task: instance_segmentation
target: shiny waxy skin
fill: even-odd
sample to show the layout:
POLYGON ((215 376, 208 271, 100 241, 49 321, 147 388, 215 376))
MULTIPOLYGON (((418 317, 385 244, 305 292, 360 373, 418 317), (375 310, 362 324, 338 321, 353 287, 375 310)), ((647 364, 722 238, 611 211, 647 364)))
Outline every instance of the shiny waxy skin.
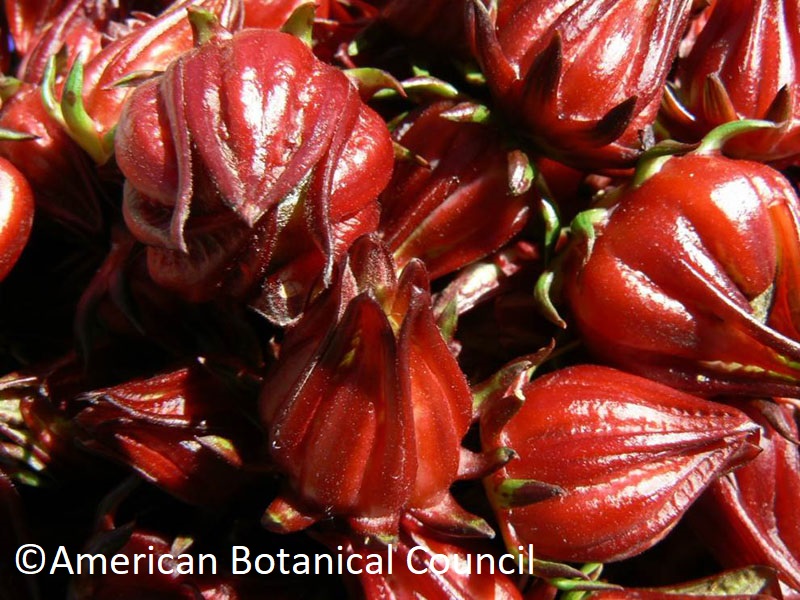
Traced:
POLYGON ((798 77, 800 66, 800 33, 796 27, 800 16, 800 3, 796 0, 731 0, 715 3, 688 56, 677 64, 676 85, 666 87, 661 118, 663 125, 675 139, 691 142, 699 140, 717 126, 739 119, 764 119, 776 122, 781 127, 771 130, 761 130, 743 134, 726 145, 726 153, 738 157, 771 162, 789 159, 800 154, 800 103, 798 77))
POLYGON ((567 300, 583 340, 600 360, 695 393, 710 394, 731 391, 747 394, 795 393, 800 379, 800 341, 797 334, 798 259, 800 250, 800 203, 789 182, 776 171, 758 163, 728 159, 710 152, 668 158, 644 182, 617 189, 614 205, 586 238, 573 249, 565 288, 567 300))
POLYGON ((138 74, 145 77, 164 70, 174 59, 193 48, 194 38, 188 10, 206 11, 215 17, 223 27, 233 30, 240 28, 242 17, 241 0, 182 0, 172 4, 169 8, 152 20, 146 21, 103 47, 101 51, 86 61, 83 79, 83 101, 96 133, 100 138, 109 134, 118 123, 124 101, 132 93, 132 87, 116 85, 125 78, 138 74))
POLYGON ((680 66, 670 58, 689 1, 675 0, 335 0, 303 5, 280 33, 238 29, 243 6, 246 27, 278 28, 301 0, 7 0, 0 30, 24 13, 40 42, 0 43, 0 63, 31 66, 32 79, 0 81, 0 124, 10 130, 0 149, 31 182, 37 210, 34 236, 0 289, 0 368, 15 374, 0 378, 0 509, 1 548, 10 556, 27 541, 82 551, 175 564, 181 551, 218 557, 220 573, 86 573, 20 578, 13 562, 0 560, 0 596, 89 598, 203 597, 224 600, 296 597, 433 600, 583 600, 602 598, 750 597, 781 596, 774 575, 751 564, 789 565, 794 541, 794 487, 750 486, 761 478, 791 482, 796 463, 749 471, 761 428, 764 455, 795 457, 764 421, 721 392, 797 392, 791 346, 800 337, 796 206, 776 200, 764 212, 749 192, 775 189, 763 170, 755 182, 729 184, 735 195, 695 181, 715 171, 701 162, 661 186, 660 202, 627 212, 628 233, 613 233, 627 194, 647 186, 677 159, 651 158, 671 145, 655 147, 632 181, 627 166, 652 143, 653 106, 680 66), (729 522, 695 542, 686 504, 725 482, 744 499, 729 522), (620 360, 681 381, 701 382, 716 404, 600 367, 559 368, 588 360, 590 345, 596 361, 620 360), (541 289, 532 285, 544 270, 554 295, 575 276, 594 280, 562 314, 565 329, 543 322, 541 289), (463 63, 464 29, 476 34, 485 74, 463 63), (741 578, 718 573, 704 585, 664 585, 725 568, 745 564, 741 578), (589 276, 607 231, 624 248, 589 276), (247 546, 255 572, 232 574, 232 545, 247 546), (702 351, 721 349, 727 362, 683 356, 702 331, 702 351), (568 222, 599 192, 602 220, 568 222), (465 23, 465 6, 486 10, 495 32, 465 23), (741 533, 717 564, 700 544, 723 543, 741 533), (18 535, 20 497, 33 535, 18 535), (668 188, 700 191, 692 202, 665 194, 668 188), (329 557, 337 574, 307 577, 329 557), (556 560, 620 560, 614 566, 552 562, 556 560), (395 557, 377 573, 367 553, 395 557), (498 47, 514 73, 505 89, 498 47), (483 570, 464 575, 457 566, 470 561, 483 570), (585 344, 578 316, 589 305, 585 344), (746 532, 736 518, 750 516, 757 527, 746 532), (714 207, 698 209, 710 189, 714 207), (634 338, 646 346, 617 349, 634 338), (114 12, 95 21, 95 8, 114 12), (672 358, 651 359, 664 348, 672 358))
POLYGON ((766 565, 777 570, 779 578, 791 589, 784 592, 786 598, 800 598, 800 521, 796 518, 797 500, 800 495, 800 451, 798 447, 798 408, 785 400, 779 398, 774 401, 753 401, 739 405, 763 430, 761 454, 748 464, 713 483, 699 503, 695 521, 698 529, 708 540, 708 544, 722 564, 729 567, 740 567, 752 564, 766 565))
POLYGON ((186 367, 86 393, 78 399, 82 408, 73 421, 80 431, 79 438, 86 447, 126 464, 146 479, 189 504, 208 505, 221 505, 233 495, 248 478, 241 467, 253 457, 260 435, 241 409, 247 401, 246 375, 239 381, 221 368, 208 368, 204 359, 186 367))
MULTIPOLYGON (((479 518, 466 514, 448 494, 452 483, 466 474, 463 467, 469 454, 460 444, 472 420, 472 397, 465 379, 433 319, 427 277, 419 260, 409 263, 398 280, 386 249, 370 236, 358 239, 332 287, 319 297, 287 335, 280 359, 266 377, 260 400, 261 417, 269 436, 271 457, 289 479, 285 500, 306 514, 306 525, 326 514, 348 519, 356 531, 370 535, 396 535, 401 514, 407 511, 434 528, 482 531, 485 526, 479 518)), ((290 529, 280 508, 283 498, 269 508, 265 522, 272 529, 290 529)))
MULTIPOLYGON (((391 547, 375 540, 364 541, 357 536, 319 536, 330 549, 342 552, 351 559, 365 598, 404 600, 423 598, 427 600, 451 600, 455 598, 479 598, 483 600, 521 600, 523 596, 511 577, 487 566, 486 557, 491 550, 491 543, 487 540, 455 540, 439 536, 423 523, 409 515, 405 515, 401 520, 400 536, 391 547), (369 569, 365 556, 380 556, 383 560, 383 570, 369 569), (484 563, 479 571, 476 561, 477 553, 483 553, 484 563), (443 569, 445 559, 449 568, 443 569), (392 568, 390 573, 389 560, 392 568)), ((526 570, 507 556, 503 568, 509 571, 513 561, 515 573, 526 570)))
POLYGON ((25 178, 8 160, 0 158, 0 282, 6 277, 16 262, 25 247, 32 226, 34 210, 33 191, 25 178))
POLYGON ((380 118, 361 101, 354 86, 342 72, 317 60, 306 45, 292 35, 266 30, 246 30, 232 36, 221 32, 171 64, 164 75, 136 88, 122 115, 116 135, 116 159, 127 179, 123 209, 126 222, 133 234, 148 246, 148 267, 154 280, 196 302, 223 294, 250 298, 268 317, 285 324, 297 315, 321 272, 328 281, 332 264, 358 235, 375 229, 378 213, 376 198, 390 176, 393 153, 388 131, 380 118))
POLYGON ((636 555, 658 542, 675 526, 689 506, 716 477, 758 454, 759 427, 740 411, 724 405, 697 398, 649 380, 605 367, 581 365, 540 377, 520 388, 517 397, 499 401, 503 405, 518 407, 506 424, 498 424, 490 405, 482 421, 483 450, 504 446, 513 449, 519 456, 484 481, 509 549, 532 543, 539 559, 609 562, 636 555), (528 496, 537 486, 544 493, 534 502, 528 496))
POLYGON ((640 154, 647 129, 655 121, 664 84, 689 16, 691 2, 686 0, 655 2, 651 0, 588 0, 549 2, 528 0, 500 4, 496 25, 478 2, 470 4, 474 22, 476 54, 493 95, 505 114, 524 128, 525 132, 546 155, 576 167, 596 169, 630 166, 640 154))
POLYGON ((26 178, 33 189, 37 214, 59 223, 70 229, 95 236, 102 227, 102 216, 97 197, 97 176, 91 172, 90 161, 57 121, 48 114, 41 101, 41 90, 36 87, 23 85, 16 94, 4 103, 0 112, 0 127, 13 131, 22 132, 33 137, 22 140, 0 140, 0 156, 12 163, 26 178))
POLYGON ((488 125, 453 122, 444 115, 457 104, 453 101, 441 101, 414 112, 400 123, 393 134, 397 142, 425 159, 430 165, 424 166, 409 160, 398 164, 386 189, 381 195, 381 221, 379 229, 401 268, 415 257, 423 261, 432 279, 445 275, 499 248, 523 228, 536 195, 533 189, 516 195, 510 189, 508 151, 498 130, 488 125))

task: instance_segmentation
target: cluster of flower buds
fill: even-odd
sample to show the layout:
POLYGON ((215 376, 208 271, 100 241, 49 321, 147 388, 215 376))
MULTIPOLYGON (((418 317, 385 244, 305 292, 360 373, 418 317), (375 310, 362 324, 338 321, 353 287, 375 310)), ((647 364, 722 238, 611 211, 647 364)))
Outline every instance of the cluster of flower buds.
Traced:
POLYGON ((0 598, 150 599, 363 598, 370 600, 540 600, 800 599, 800 299, 799 0, 191 0, 6 0, 0 13, 0 529, 0 598))

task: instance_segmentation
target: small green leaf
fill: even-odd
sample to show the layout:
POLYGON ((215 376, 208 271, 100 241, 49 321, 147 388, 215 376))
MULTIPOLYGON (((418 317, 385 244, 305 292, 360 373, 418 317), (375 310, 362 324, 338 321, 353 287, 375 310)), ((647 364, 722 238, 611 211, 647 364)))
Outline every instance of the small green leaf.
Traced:
POLYGON ((118 88, 123 88, 136 87, 147 81, 163 74, 163 70, 137 70, 129 73, 120 78, 105 88, 106 90, 118 88))
POLYGON ((193 34, 194 44, 197 47, 208 42, 216 33, 219 29, 219 22, 215 14, 205 9, 194 7, 189 7, 187 11, 193 34))
POLYGON ((281 28, 282 32, 290 34, 296 37, 302 41, 310 48, 313 44, 313 28, 316 12, 316 5, 312 2, 307 2, 297 7, 281 28))
POLYGON ((403 89, 408 96, 418 102, 428 97, 448 99, 452 99, 457 98, 460 94, 457 88, 449 83, 435 77, 427 75, 418 75, 402 82, 403 89))
POLYGON ((105 147, 93 120, 86 111, 83 101, 83 62, 79 56, 74 61, 66 79, 60 104, 61 112, 68 133, 94 160, 99 165, 105 164, 112 154, 112 150, 105 147))
POLYGON ((488 122, 491 116, 490 110, 487 106, 473 102, 462 102, 448 110, 440 113, 440 117, 456 122, 479 123, 484 123, 488 122))
POLYGON ((550 584, 560 590, 565 591, 590 591, 617 590, 624 589, 620 585, 597 581, 589 581, 573 579, 562 579, 558 578, 549 580, 550 584))
POLYGON ((606 220, 609 210, 604 208, 597 208, 584 211, 575 216, 570 226, 570 231, 577 236, 584 239, 587 244, 587 248, 583 263, 587 262, 591 256, 596 236, 595 227, 606 220))
POLYGON ((749 119, 742 119, 742 120, 727 122, 715 128, 704 137, 695 151, 698 154, 709 154, 721 152, 726 142, 738 135, 758 130, 767 129, 779 130, 780 126, 774 123, 769 121, 749 119))
POLYGON ((561 229, 560 217, 555 206, 545 198, 541 198, 539 204, 539 211, 545 225, 544 239, 545 262, 548 263, 557 243, 561 229))
POLYGON ((546 269, 538 278, 534 290, 534 297, 537 307, 542 315, 551 322, 562 329, 566 329, 567 323, 560 315, 552 300, 552 292, 555 280, 555 272, 546 269))
POLYGON ((4 102, 8 100, 16 94, 23 83, 19 79, 9 76, 0 76, 0 99, 4 102))
POLYGON ((394 153, 395 159, 402 161, 407 161, 414 162, 418 165, 426 168, 430 168, 430 163, 423 157, 415 153, 397 142, 393 142, 394 153))
POLYGON ((643 156, 637 165, 631 184, 633 188, 639 187, 662 169, 664 165, 671 157, 671 155, 662 155, 658 156, 643 156))
POLYGON ((0 127, 0 140, 9 141, 25 141, 29 140, 38 139, 38 136, 31 134, 12 130, 0 127))
POLYGON ((494 489, 494 500, 497 507, 506 509, 525 506, 565 495, 566 491, 562 487, 544 482, 527 479, 509 479, 502 480, 494 489))
POLYGON ((55 120, 64 125, 64 119, 61 113, 61 108, 56 96, 55 87, 55 83, 57 67, 57 55, 51 55, 48 59, 46 63, 41 86, 41 95, 43 104, 47 113, 55 120))
POLYGON ((742 596, 763 594, 771 588, 777 588, 778 584, 776 574, 772 569, 754 566, 727 572, 685 584, 672 586, 668 588, 658 588, 662 592, 671 594, 697 596, 742 596))
POLYGON ((394 96, 398 95, 405 96, 406 94, 401 83, 390 74, 383 70, 375 68, 355 68, 342 71, 352 81, 357 88, 363 100, 366 101, 374 97, 382 97, 387 93, 394 96))
POLYGON ((552 561, 547 561, 538 559, 534 559, 533 570, 534 574, 545 579, 572 579, 586 581, 590 581, 587 575, 581 570, 566 564, 552 561))
POLYGON ((455 336, 458 322, 458 304, 457 299, 454 298, 446 305, 437 319, 437 324, 442 334, 443 339, 448 343, 452 342, 455 336))

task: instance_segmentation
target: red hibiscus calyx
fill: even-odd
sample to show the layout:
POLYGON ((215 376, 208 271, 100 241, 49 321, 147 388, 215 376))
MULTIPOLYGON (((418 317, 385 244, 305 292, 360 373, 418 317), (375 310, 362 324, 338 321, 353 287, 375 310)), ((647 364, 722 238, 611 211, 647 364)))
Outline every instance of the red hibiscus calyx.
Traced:
POLYGON ((134 235, 148 246, 148 270, 156 281, 196 302, 222 294, 248 298, 256 309, 272 320, 286 325, 299 315, 321 277, 323 287, 330 282, 333 265, 355 238, 374 229, 379 214, 376 198, 391 173, 392 151, 388 131, 380 118, 359 99, 357 91, 345 74, 315 58, 306 45, 289 34, 265 30, 247 30, 231 35, 212 35, 207 41, 174 61, 163 75, 138 86, 127 105, 116 134, 116 160, 127 178, 123 208, 126 223, 134 235), (231 69, 207 68, 230 61, 231 69), (260 51, 266 44, 274 50, 267 55, 260 51))
POLYGON ((800 336, 792 315, 792 292, 798 284, 794 267, 800 235, 800 201, 788 181, 767 166, 722 156, 731 141, 748 132, 775 128, 771 122, 742 120, 720 126, 697 145, 662 144, 645 153, 632 179, 620 187, 604 190, 594 207, 578 215, 570 226, 571 242, 539 278, 535 294, 542 314, 563 327, 560 304, 565 300, 584 342, 601 360, 704 396, 731 391, 752 395, 790 395, 797 389, 800 364, 800 336))
POLYGON ((196 363, 171 371, 82 394, 78 400, 85 406, 75 417, 73 422, 82 430, 78 437, 84 446, 127 465, 147 480, 189 503, 213 505, 229 499, 248 478, 246 465, 254 463, 261 441, 260 433, 249 421, 247 405, 252 384, 247 373, 231 373, 200 358, 196 363))
POLYGON ((539 559, 606 562, 632 556, 655 544, 676 524, 688 507, 715 478, 757 455, 760 427, 736 409, 697 398, 627 373, 594 366, 576 366, 541 377, 522 387, 516 396, 498 401, 509 408, 487 409, 480 425, 484 448, 510 447, 518 456, 484 481, 508 548, 532 544, 539 559), (495 417, 500 410, 509 418, 505 423, 495 417))
POLYGON ((113 40, 95 55, 88 57, 77 56, 73 61, 63 82, 56 81, 56 56, 51 56, 46 65, 42 85, 42 98, 49 114, 61 124, 73 140, 88 153, 98 165, 106 164, 114 152, 114 132, 125 100, 131 92, 130 83, 137 83, 165 69, 171 61, 192 48, 195 40, 190 18, 193 11, 203 11, 219 22, 223 28, 237 29, 241 24, 241 0, 181 0, 158 16, 145 22, 113 40))
POLYGON ((578 167, 591 164, 595 168, 618 168, 632 165, 651 138, 662 89, 670 65, 677 52, 681 34, 689 16, 691 3, 687 1, 660 3, 655 10, 652 3, 583 1, 551 7, 534 2, 512 2, 501 6, 495 19, 480 2, 474 0, 468 4, 468 13, 473 25, 475 52, 493 94, 508 115, 514 115, 532 141, 544 154, 578 167), (606 92, 587 102, 586 89, 602 89, 606 92), (626 53, 643 62, 632 65, 620 57, 626 53), (614 39, 620 46, 615 48, 601 40, 614 39))
POLYGON ((775 128, 752 132, 733 141, 728 150, 737 157, 774 163, 790 160, 798 155, 798 135, 797 62, 800 55, 800 41, 794 25, 799 17, 796 2, 767 2, 759 0, 749 2, 735 1, 717 3, 711 9, 687 56, 679 61, 674 83, 665 88, 659 123, 676 139, 689 142, 695 141, 720 124, 745 119, 763 119, 776 123, 775 128), (769 32, 761 23, 770 23, 769 32))
POLYGON ((450 495, 449 488, 457 479, 477 477, 507 461, 511 455, 501 448, 477 456, 460 445, 474 418, 470 390, 433 319, 426 273, 418 261, 409 262, 397 280, 388 250, 372 238, 363 238, 354 245, 333 286, 315 302, 287 335, 282 356, 266 378, 261 400, 262 419, 270 435, 270 453, 280 469, 288 475, 287 491, 268 508, 264 522, 268 528, 282 530, 307 526, 326 515, 345 518, 356 531, 383 538, 396 536, 400 516, 408 512, 434 529, 462 535, 491 535, 491 531, 481 519, 464 511, 450 495))

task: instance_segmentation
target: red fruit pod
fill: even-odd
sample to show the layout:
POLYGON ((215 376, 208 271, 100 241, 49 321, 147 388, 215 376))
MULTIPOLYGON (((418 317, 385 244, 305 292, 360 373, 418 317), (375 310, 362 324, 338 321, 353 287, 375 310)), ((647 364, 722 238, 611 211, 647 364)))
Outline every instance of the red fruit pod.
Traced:
POLYGON ((39 87, 23 86, 12 98, 4 103, 0 112, 0 127, 9 130, 24 133, 31 137, 23 139, 0 140, 0 156, 12 163, 27 179, 33 191, 37 214, 47 217, 72 230, 91 235, 102 230, 102 215, 99 205, 97 176, 86 157, 56 121, 46 111, 42 104, 39 87))
POLYGON ((483 600, 522 600, 523 596, 514 583, 513 576, 526 572, 509 554, 502 562, 502 572, 496 567, 501 561, 491 544, 484 540, 448 539, 439 537, 421 522, 405 514, 402 520, 399 539, 390 546, 383 542, 326 532, 314 535, 318 540, 346 556, 345 560, 358 582, 360 590, 353 592, 369 600, 387 599, 400 600, 413 600, 419 598, 430 600, 451 600, 457 598, 479 598, 483 600))
POLYGON ((13 164, 0 157, 0 282, 6 277, 20 256, 27 242, 32 225, 34 212, 34 203, 33 192, 27 180, 13 164))
POLYGON ((395 129, 395 141, 426 160, 430 165, 424 166, 412 161, 399 162, 387 187, 381 195, 381 222, 379 230, 401 268, 415 257, 423 261, 432 279, 454 271, 496 250, 523 228, 536 195, 533 190, 518 194, 511 191, 509 182, 510 162, 509 153, 499 132, 486 125, 448 120, 443 114, 457 105, 452 101, 441 101, 414 112, 395 129))
POLYGON ((799 437, 797 408, 789 404, 754 401, 739 406, 763 428, 762 453, 751 462, 713 483, 698 504, 693 523, 721 563, 732 568, 755 564, 768 566, 776 570, 781 581, 787 588, 784 594, 786 598, 800 598, 800 523, 796 517, 797 499, 800 495, 800 454, 797 443, 799 437))
POLYGON ((41 33, 34 38, 30 49, 25 51, 17 71, 17 78, 32 84, 38 84, 42 81, 49 58, 63 51, 66 64, 70 66, 75 58, 82 56, 85 60, 99 52, 102 44, 103 32, 111 17, 100 3, 91 3, 84 0, 70 0, 63 5, 58 12, 41 27, 41 33))
POLYGON ((689 506, 715 478, 758 454, 759 427, 737 409, 697 398, 655 382, 604 367, 582 365, 548 374, 520 388, 518 398, 508 398, 489 404, 480 424, 484 450, 508 446, 519 456, 484 481, 508 548, 532 546, 537 559, 608 562, 631 557, 653 546, 675 526, 689 506), (504 425, 498 417, 510 409, 518 411, 504 425))
POLYGON ((395 280, 390 257, 372 237, 358 240, 334 285, 318 299, 288 333, 278 361, 265 380, 260 402, 262 419, 269 435, 271 457, 288 478, 288 492, 271 506, 264 521, 270 528, 289 529, 286 507, 291 506, 305 516, 304 525, 324 513, 347 519, 357 530, 370 535, 396 535, 400 515, 407 510, 434 527, 485 533, 484 523, 460 509, 448 492, 453 482, 465 475, 465 466, 479 463, 460 444, 472 420, 471 390, 433 320, 427 280, 419 261, 408 264, 399 282, 395 280))
POLYGON ((13 39, 16 52, 23 56, 27 53, 37 37, 67 4, 68 0, 5 0, 4 8, 9 27, 9 31, 13 39))
POLYGON ((69 419, 67 402, 63 402, 63 396, 56 400, 53 388, 61 386, 58 381, 72 365, 65 365, 49 365, 45 373, 22 373, 14 372, 0 378, 0 462, 0 473, 28 485, 37 485, 46 480, 49 475, 84 469, 89 465, 86 454, 79 451, 74 442, 75 429, 69 419))
POLYGON ((130 231, 148 246, 148 267, 154 280, 196 302, 223 294, 247 299, 273 320, 286 324, 298 315, 320 275, 328 283, 335 258, 342 255, 356 237, 375 228, 378 216, 376 198, 390 176, 394 156, 389 133, 380 117, 362 103, 354 86, 342 72, 316 59, 309 48, 292 35, 266 30, 246 30, 230 36, 221 33, 173 62, 162 76, 138 86, 126 104, 116 135, 116 160, 127 179, 123 210, 130 231))
POLYGON ((100 520, 105 527, 93 535, 88 541, 86 550, 91 556, 102 555, 113 560, 118 567, 111 569, 83 569, 77 572, 70 585, 70 596, 76 600, 136 600, 144 598, 157 599, 211 598, 240 599, 235 580, 232 576, 216 575, 216 556, 198 552, 193 546, 194 540, 187 536, 173 537, 162 532, 139 527, 132 523, 117 525, 110 521, 115 515, 104 514, 100 520), (145 566, 146 561, 153 561, 154 568, 149 572, 145 566))
POLYGON ((797 320, 798 261, 800 254, 800 202, 789 182, 778 172, 762 164, 725 158, 710 152, 700 151, 682 156, 657 159, 639 166, 643 176, 612 194, 617 203, 594 225, 584 225, 587 243, 574 246, 564 290, 581 337, 599 360, 695 393, 708 394, 795 395, 800 389, 800 339, 797 320))
MULTIPOLYGON (((195 41, 189 11, 201 11, 224 27, 232 30, 239 29, 242 19, 241 0, 180 0, 156 17, 142 18, 141 22, 131 21, 127 24, 127 31, 117 32, 117 36, 96 53, 77 56, 63 83, 60 103, 46 96, 50 111, 62 124, 73 139, 99 164, 105 163, 114 151, 111 137, 119 119, 125 99, 133 92, 131 86, 119 85, 126 79, 146 78, 162 71, 178 56, 193 48, 195 41)), ((45 94, 55 96, 57 92, 53 77, 48 72, 45 94)))
POLYGON ((252 458, 261 438, 251 423, 244 407, 249 399, 247 386, 221 371, 215 373, 199 363, 187 367, 83 394, 78 400, 88 405, 74 417, 74 422, 81 431, 76 437, 87 447, 130 467, 144 478, 186 502, 199 505, 218 505, 229 499, 248 478, 241 467, 252 458))
POLYGON ((422 41, 433 48, 461 57, 469 57, 469 41, 466 21, 463 16, 467 5, 467 0, 439 0, 431 1, 409 0, 389 0, 382 6, 379 19, 404 36, 422 41))
POLYGON ((719 125, 741 119, 763 119, 776 122, 780 128, 755 131, 741 135, 726 145, 726 153, 732 156, 765 162, 787 160, 800 154, 800 104, 798 80, 798 63, 800 59, 800 36, 796 27, 800 16, 800 4, 795 0, 734 0, 715 3, 688 56, 679 63, 675 87, 666 87, 661 122, 673 138, 694 143, 719 125))
MULTIPOLYGON (((243 0, 244 20, 244 27, 249 28, 280 29, 300 6, 304 4, 303 0, 243 0)), ((330 0, 320 0, 315 3, 315 18, 328 19, 330 0)))
POLYGON ((507 117, 522 126, 526 135, 548 156, 579 168, 596 169, 630 166, 641 152, 646 131, 655 121, 664 85, 690 14, 692 0, 672 0, 655 3, 648 0, 584 0, 552 3, 524 0, 500 4, 496 25, 479 1, 473 0, 469 6, 473 22, 476 54, 493 95, 507 117))

